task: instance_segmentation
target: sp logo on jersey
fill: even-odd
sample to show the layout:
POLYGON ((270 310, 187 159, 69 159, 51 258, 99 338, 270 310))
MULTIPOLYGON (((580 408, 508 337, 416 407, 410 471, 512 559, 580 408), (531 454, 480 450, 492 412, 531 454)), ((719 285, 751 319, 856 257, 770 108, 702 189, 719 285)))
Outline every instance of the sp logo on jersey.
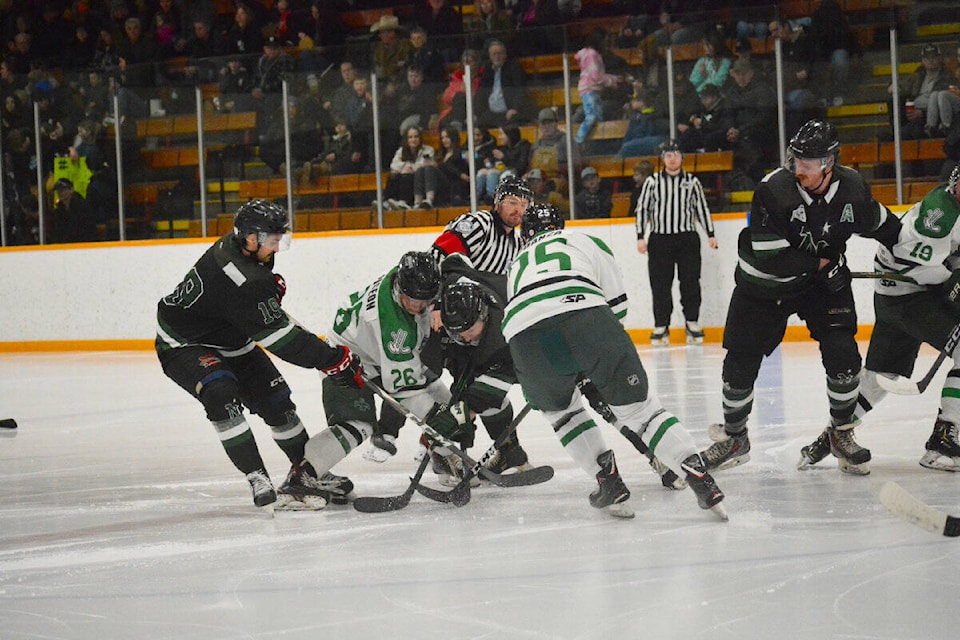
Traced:
POLYGON ((409 346, 406 345, 406 341, 409 334, 405 329, 398 329, 395 331, 391 332, 391 339, 386 348, 394 355, 403 355, 410 354, 412 350, 409 346))
POLYGON ((586 300, 586 295, 577 293, 579 294, 568 294, 562 297, 560 300, 563 303, 576 303, 581 302, 586 300))

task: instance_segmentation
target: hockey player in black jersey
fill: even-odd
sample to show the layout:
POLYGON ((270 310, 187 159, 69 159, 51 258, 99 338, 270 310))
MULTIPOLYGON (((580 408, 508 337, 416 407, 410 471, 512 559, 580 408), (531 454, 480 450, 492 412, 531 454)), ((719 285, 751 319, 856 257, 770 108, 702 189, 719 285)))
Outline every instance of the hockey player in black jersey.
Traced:
POLYGON ((244 405, 270 426, 274 440, 293 463, 302 460, 308 436, 292 402, 290 388, 263 349, 295 365, 318 369, 344 386, 362 386, 362 368, 358 359, 346 346, 333 347, 294 322, 280 306, 287 286, 281 276, 273 272, 274 255, 289 243, 290 230, 288 213, 278 204, 256 199, 242 205, 235 214, 234 229, 215 242, 188 272, 183 281, 158 303, 158 330, 155 345, 164 373, 201 402, 230 460, 245 475, 252 488, 254 502, 259 508, 274 504, 277 496, 243 412, 244 405))
POLYGON ((710 426, 709 435, 716 442, 702 453, 709 469, 728 468, 748 461, 750 446, 746 425, 754 401, 754 386, 763 357, 768 355, 781 343, 790 315, 797 314, 806 324, 812 338, 818 342, 826 375, 830 420, 827 430, 832 454, 838 458, 841 471, 857 474, 869 473, 870 452, 854 441, 855 411, 860 381, 861 360, 855 339, 857 321, 850 275, 844 256, 847 241, 853 234, 874 238, 890 249, 897 241, 900 224, 896 216, 874 200, 864 179, 855 170, 839 165, 839 143, 835 127, 826 121, 812 120, 803 125, 789 143, 786 166, 769 173, 754 192, 748 226, 739 235, 735 285, 727 315, 723 343, 727 351, 722 369, 724 423, 710 426))

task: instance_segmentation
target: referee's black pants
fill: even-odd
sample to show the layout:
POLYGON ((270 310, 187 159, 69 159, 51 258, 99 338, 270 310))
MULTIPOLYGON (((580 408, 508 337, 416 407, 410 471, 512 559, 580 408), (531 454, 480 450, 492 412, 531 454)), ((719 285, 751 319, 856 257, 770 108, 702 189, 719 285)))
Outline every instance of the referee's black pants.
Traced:
POLYGON ((673 308, 672 291, 675 270, 679 280, 680 300, 685 320, 698 322, 701 302, 700 276, 701 268, 700 237, 696 231, 671 234, 651 234, 648 241, 648 265, 653 304, 654 325, 658 327, 669 327, 673 308))

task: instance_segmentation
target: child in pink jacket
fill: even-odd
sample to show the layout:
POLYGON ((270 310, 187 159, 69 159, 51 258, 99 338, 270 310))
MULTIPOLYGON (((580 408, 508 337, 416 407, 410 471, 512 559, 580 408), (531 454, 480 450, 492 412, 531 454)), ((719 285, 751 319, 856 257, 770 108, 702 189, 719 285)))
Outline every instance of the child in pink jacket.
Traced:
POLYGON ((595 123, 603 119, 602 104, 600 97, 600 91, 605 87, 615 86, 621 81, 620 77, 606 73, 602 56, 600 52, 604 47, 606 32, 602 29, 596 29, 590 34, 586 46, 577 52, 574 57, 580 68, 580 75, 578 85, 578 92, 580 96, 585 116, 576 134, 576 142, 582 145, 595 123))

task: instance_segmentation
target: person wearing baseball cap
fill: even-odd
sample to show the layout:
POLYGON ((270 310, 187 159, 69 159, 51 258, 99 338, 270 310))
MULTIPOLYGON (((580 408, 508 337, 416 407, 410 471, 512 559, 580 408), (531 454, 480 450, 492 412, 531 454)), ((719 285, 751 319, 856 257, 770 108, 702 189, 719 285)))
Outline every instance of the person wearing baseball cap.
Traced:
POLYGON ((57 199, 54 210, 51 239, 52 243, 90 242, 97 240, 96 226, 88 210, 85 200, 80 194, 75 192, 73 182, 67 178, 59 178, 54 185, 54 189, 57 199))
MULTIPOLYGON (((920 53, 921 66, 912 74, 900 80, 901 118, 902 122, 901 135, 903 139, 912 140, 927 137, 937 122, 930 119, 931 98, 935 93, 948 90, 951 83, 950 75, 944 64, 940 48, 932 43, 922 46, 920 53)), ((892 94, 893 88, 892 83, 888 88, 888 92, 892 94)))

